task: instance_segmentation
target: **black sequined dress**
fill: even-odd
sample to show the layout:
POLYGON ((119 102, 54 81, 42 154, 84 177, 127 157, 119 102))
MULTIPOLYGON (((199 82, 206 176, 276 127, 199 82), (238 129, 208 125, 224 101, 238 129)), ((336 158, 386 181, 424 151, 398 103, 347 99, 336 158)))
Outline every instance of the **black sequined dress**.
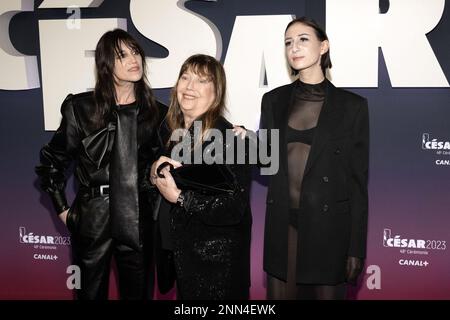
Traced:
MULTIPOLYGON (((170 237, 174 258, 177 281, 178 299, 188 300, 197 299, 213 300, 248 299, 250 282, 250 255, 251 221, 250 195, 251 169, 249 165, 239 164, 227 165, 235 175, 235 189, 233 194, 209 196, 190 191, 183 191, 185 198, 184 207, 171 205, 167 216, 170 227, 170 237)), ((219 118, 214 128, 221 130, 225 138, 225 129, 232 129, 232 125, 223 118, 219 118)), ((202 145, 203 151, 210 142, 202 145)), ((160 219, 165 219, 164 214, 160 214, 160 219)))

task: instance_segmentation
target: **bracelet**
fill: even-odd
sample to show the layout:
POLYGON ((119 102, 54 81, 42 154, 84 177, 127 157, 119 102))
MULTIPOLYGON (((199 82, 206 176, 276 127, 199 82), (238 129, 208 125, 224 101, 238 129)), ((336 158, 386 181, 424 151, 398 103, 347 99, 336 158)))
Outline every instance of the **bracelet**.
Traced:
POLYGON ((183 192, 183 190, 179 195, 176 201, 176 204, 179 206, 184 208, 185 196, 183 192))

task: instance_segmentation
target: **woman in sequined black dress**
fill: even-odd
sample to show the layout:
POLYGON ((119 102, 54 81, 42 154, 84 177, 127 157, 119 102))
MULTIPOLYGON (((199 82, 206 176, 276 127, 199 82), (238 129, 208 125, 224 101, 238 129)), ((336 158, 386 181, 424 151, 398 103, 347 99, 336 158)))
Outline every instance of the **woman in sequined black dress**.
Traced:
MULTIPOLYGON (((248 299, 250 282, 250 252, 251 212, 249 199, 251 175, 250 166, 243 164, 222 164, 229 167, 235 178, 235 187, 232 194, 206 195, 197 192, 178 189, 167 167, 161 171, 165 177, 161 178, 156 175, 156 168, 166 160, 176 166, 181 164, 167 157, 162 157, 152 165, 151 180, 158 188, 164 198, 159 211, 159 217, 162 239, 162 246, 173 251, 176 275, 178 299, 203 299, 212 300, 235 299, 248 299)), ((194 126, 200 124, 201 135, 210 129, 218 129, 226 138, 226 130, 232 130, 233 126, 222 116, 225 106, 226 84, 225 73, 221 64, 212 57, 204 55, 194 55, 186 60, 181 68, 177 82, 172 93, 171 104, 165 121, 160 129, 161 140, 168 156, 174 144, 168 143, 171 133, 175 130, 181 128, 185 129, 185 135, 191 135, 192 149, 201 148, 202 152, 212 143, 194 135, 194 126)), ((229 144, 222 144, 224 157, 229 144)), ((239 139, 233 135, 233 144, 239 139)))
POLYGON ((346 283, 354 283, 362 269, 366 251, 368 200, 367 190, 369 129, 367 99, 338 88, 325 78, 326 69, 331 67, 328 38, 323 30, 311 19, 304 17, 290 21, 285 32, 286 56, 291 70, 300 77, 291 84, 276 88, 262 96, 261 129, 280 129, 280 170, 274 175, 269 177, 265 227, 264 254, 264 270, 268 273, 267 294, 268 299, 345 299, 346 283))

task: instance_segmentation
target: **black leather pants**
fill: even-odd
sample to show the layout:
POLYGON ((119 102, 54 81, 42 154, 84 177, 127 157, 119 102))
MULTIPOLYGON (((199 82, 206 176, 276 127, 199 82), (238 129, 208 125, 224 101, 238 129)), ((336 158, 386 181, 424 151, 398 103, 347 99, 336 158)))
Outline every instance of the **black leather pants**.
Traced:
POLYGON ((147 226, 143 220, 143 249, 138 251, 117 242, 110 237, 109 214, 109 203, 107 197, 99 197, 85 201, 78 201, 77 205, 69 214, 70 223, 68 224, 72 233, 72 246, 74 257, 74 263, 80 267, 81 275, 81 288, 76 291, 78 300, 108 300, 110 269, 114 258, 117 273, 120 299, 132 299, 147 300, 153 298, 154 274, 152 242, 152 222, 150 218, 147 226))

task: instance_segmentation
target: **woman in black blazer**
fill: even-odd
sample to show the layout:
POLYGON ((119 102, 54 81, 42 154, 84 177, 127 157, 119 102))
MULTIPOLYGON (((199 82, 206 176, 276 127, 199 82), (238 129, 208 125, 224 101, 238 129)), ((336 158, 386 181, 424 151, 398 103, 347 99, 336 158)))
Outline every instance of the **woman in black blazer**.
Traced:
POLYGON ((346 283, 354 284, 362 268, 366 252, 368 201, 367 183, 368 171, 369 126, 367 100, 353 93, 337 88, 325 78, 326 69, 331 67, 327 34, 312 20, 303 16, 290 22, 285 31, 286 57, 293 73, 300 77, 291 84, 279 87, 265 94, 262 100, 261 129, 280 129, 280 170, 269 178, 265 226, 264 253, 264 270, 268 273, 267 294, 269 299, 344 299, 346 291, 346 283))

